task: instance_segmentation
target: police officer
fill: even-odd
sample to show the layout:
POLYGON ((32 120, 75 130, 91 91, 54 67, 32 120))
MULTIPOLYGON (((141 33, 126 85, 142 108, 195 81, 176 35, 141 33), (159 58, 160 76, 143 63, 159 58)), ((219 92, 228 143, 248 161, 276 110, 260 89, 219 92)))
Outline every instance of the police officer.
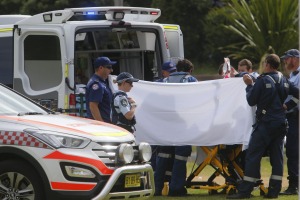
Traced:
MULTIPOLYGON (((183 146, 163 146, 159 147, 159 151, 157 156, 156 169, 154 176, 155 180, 155 195, 160 196, 164 185, 165 175, 168 168, 170 162, 173 162, 172 173, 171 179, 169 187, 169 196, 183 196, 187 195, 187 191, 185 187, 186 183, 186 169, 187 171, 186 164, 189 156, 190 156, 192 149, 188 144, 183 146)), ((194 67, 192 63, 188 59, 178 61, 176 66, 177 72, 171 73, 168 77, 163 80, 163 82, 170 83, 180 83, 197 82, 196 78, 190 75, 194 67)))
MULTIPOLYGON (((288 132, 286 136, 286 149, 287 163, 288 173, 289 187, 283 192, 279 194, 283 195, 293 195, 298 194, 299 168, 299 108, 299 102, 298 105, 286 113, 289 126, 288 132)), ((295 49, 290 49, 280 58, 284 61, 286 69, 290 72, 290 76, 289 81, 299 88, 300 69, 299 64, 299 54, 300 56, 299 50, 295 49)), ((289 95, 287 101, 293 98, 293 97, 289 95)))
POLYGON ((107 79, 109 74, 113 71, 112 66, 117 63, 111 60, 107 57, 98 57, 94 63, 95 72, 88 82, 86 88, 86 95, 85 93, 86 101, 87 117, 93 119, 106 122, 111 123, 111 107, 112 93, 109 87, 107 79))
MULTIPOLYGON (((243 76, 244 81, 247 86, 246 89, 247 94, 246 97, 249 105, 252 106, 257 105, 256 116, 256 123, 253 127, 253 130, 246 155, 245 171, 244 174, 243 181, 237 188, 239 193, 227 196, 227 199, 245 199, 250 198, 253 189, 260 177, 260 161, 265 152, 268 148, 270 155, 270 161, 272 168, 272 174, 269 181, 268 194, 266 194, 265 198, 277 198, 281 188, 283 172, 283 142, 286 131, 286 123, 285 110, 283 104, 288 94, 292 94, 294 98, 298 99, 299 90, 295 87, 279 72, 277 70, 280 64, 280 58, 275 54, 271 54, 266 57, 264 64, 264 74, 258 77, 255 84, 253 84, 253 79, 247 74, 243 76)), ((285 102, 286 107, 288 110, 297 104, 293 101, 285 102)))
POLYGON ((132 133, 134 132, 134 125, 136 124, 135 115, 135 110, 137 106, 135 101, 134 100, 134 99, 128 97, 126 93, 131 91, 129 90, 131 90, 133 86, 133 82, 135 82, 139 81, 139 80, 133 77, 130 73, 126 72, 121 72, 117 77, 116 81, 115 81, 118 85, 118 91, 113 95, 112 108, 112 120, 113 124, 115 124, 127 130, 132 133))

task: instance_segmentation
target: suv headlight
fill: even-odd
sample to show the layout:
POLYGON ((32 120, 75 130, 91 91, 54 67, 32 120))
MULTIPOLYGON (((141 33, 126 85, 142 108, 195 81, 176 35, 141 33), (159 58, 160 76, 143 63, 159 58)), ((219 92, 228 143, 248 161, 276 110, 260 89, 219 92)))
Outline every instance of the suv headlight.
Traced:
POLYGON ((85 148, 91 141, 91 140, 86 138, 72 135, 64 134, 56 132, 40 130, 28 129, 24 130, 24 131, 30 134, 48 144, 55 148, 85 148))
POLYGON ((127 164, 132 162, 134 157, 134 151, 132 146, 128 144, 120 144, 117 149, 116 154, 116 159, 115 159, 118 164, 124 163, 122 164, 127 164))
POLYGON ((152 153, 151 146, 147 143, 143 142, 139 144, 139 157, 142 162, 147 162, 151 159, 152 153))

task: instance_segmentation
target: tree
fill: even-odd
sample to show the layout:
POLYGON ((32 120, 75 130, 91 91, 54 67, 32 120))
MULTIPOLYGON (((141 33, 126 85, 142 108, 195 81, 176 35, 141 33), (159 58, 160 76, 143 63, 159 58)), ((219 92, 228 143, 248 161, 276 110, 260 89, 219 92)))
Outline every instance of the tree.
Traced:
POLYGON ((196 0, 184 0, 186 1, 178 0, 167 0, 169 1, 161 0, 153 0, 152 7, 159 8, 161 9, 162 13, 161 17, 156 21, 160 23, 165 23, 176 24, 180 25, 184 38, 184 49, 185 57, 196 63, 200 63, 204 57, 203 53, 204 49, 205 36, 203 31, 204 27, 204 16, 208 13, 209 9, 212 5, 212 0, 204 0, 200 1, 196 0))
POLYGON ((266 54, 275 53, 281 55, 287 50, 293 48, 298 48, 299 43, 298 39, 299 35, 298 26, 298 1, 292 0, 252 0, 248 3, 244 0, 232 0, 229 6, 231 13, 226 16, 230 24, 224 26, 234 34, 238 35, 243 40, 240 42, 229 44, 223 47, 222 50, 228 53, 232 58, 237 59, 248 58, 255 63, 259 63, 266 54))

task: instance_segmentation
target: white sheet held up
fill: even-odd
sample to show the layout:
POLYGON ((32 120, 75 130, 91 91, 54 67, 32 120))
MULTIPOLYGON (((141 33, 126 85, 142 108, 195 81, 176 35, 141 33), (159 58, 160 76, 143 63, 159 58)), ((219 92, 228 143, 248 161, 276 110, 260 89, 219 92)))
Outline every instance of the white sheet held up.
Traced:
POLYGON ((248 104, 246 100, 245 84, 241 78, 232 78, 228 79, 223 79, 193 83, 160 83, 143 81, 135 82, 131 91, 128 95, 134 98, 138 105, 136 112, 137 121, 135 134, 138 142, 144 141, 151 144, 164 145, 182 145, 209 146, 221 144, 248 144, 251 132, 253 121, 252 109, 248 104))
MULTIPOLYGON (((241 78, 231 78, 227 79, 222 79, 192 83, 162 83, 143 81, 135 82, 131 91, 128 96, 133 97, 137 103, 136 116, 137 120, 135 136, 138 142, 144 141, 151 144, 164 145, 180 145, 209 146, 221 144, 248 144, 252 128, 253 120, 253 110, 248 104, 246 100, 246 86, 241 78)), ((113 87, 116 89, 117 85, 113 83, 113 87)), ((110 77, 110 84, 113 78, 114 77, 110 77)))

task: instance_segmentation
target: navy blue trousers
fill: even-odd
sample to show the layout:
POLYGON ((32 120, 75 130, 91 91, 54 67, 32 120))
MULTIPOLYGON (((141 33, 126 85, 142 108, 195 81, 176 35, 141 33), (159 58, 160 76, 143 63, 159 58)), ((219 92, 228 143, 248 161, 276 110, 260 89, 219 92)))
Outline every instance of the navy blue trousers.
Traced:
POLYGON ((299 166, 299 115, 290 115, 292 116, 287 115, 288 122, 289 126, 287 135, 286 136, 286 148, 287 164, 288 174, 289 186, 296 187, 298 187, 299 166))
POLYGON ((255 186, 256 182, 255 180, 259 180, 261 177, 260 170, 260 166, 261 160, 264 154, 267 150, 269 151, 270 161, 272 168, 272 175, 270 179, 269 185, 269 189, 268 193, 271 195, 278 195, 281 189, 282 178, 283 174, 283 143, 284 137, 286 133, 286 124, 278 122, 261 122, 253 126, 254 127, 246 154, 244 180, 241 185, 238 186, 239 193, 244 194, 250 194, 255 186), (250 177, 250 181, 245 180, 245 177, 250 177), (272 176, 275 177, 277 178, 272 178, 272 176))

